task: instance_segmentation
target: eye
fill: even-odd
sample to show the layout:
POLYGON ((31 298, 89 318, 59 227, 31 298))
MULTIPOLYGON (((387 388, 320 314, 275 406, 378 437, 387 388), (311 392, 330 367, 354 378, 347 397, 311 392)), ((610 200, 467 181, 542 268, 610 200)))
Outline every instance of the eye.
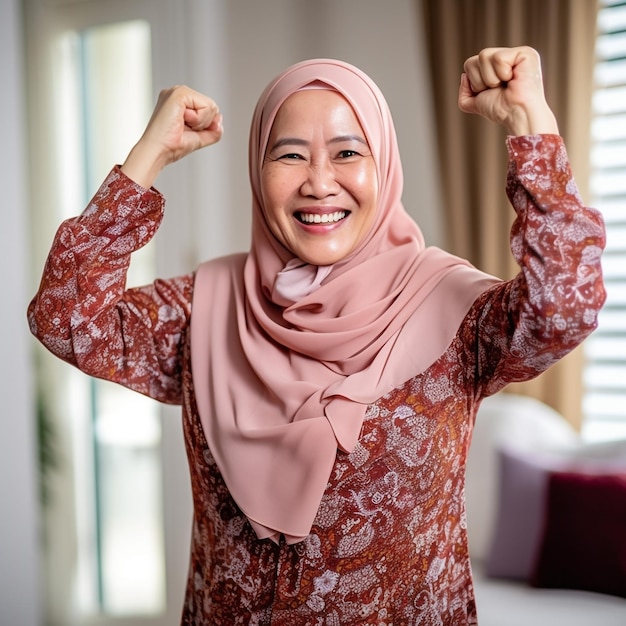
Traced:
POLYGON ((289 164, 298 164, 299 162, 306 161, 306 157, 300 153, 290 152, 285 153, 269 154, 265 159, 264 163, 275 163, 279 162, 289 164))
POLYGON ((339 156, 341 158, 348 158, 356 156, 360 156, 360 153, 354 150, 348 149, 340 151, 339 156))
POLYGON ((276 159, 279 160, 292 160, 290 159, 299 160, 304 160, 304 158, 301 154, 295 153, 286 153, 288 154, 281 155, 276 159))

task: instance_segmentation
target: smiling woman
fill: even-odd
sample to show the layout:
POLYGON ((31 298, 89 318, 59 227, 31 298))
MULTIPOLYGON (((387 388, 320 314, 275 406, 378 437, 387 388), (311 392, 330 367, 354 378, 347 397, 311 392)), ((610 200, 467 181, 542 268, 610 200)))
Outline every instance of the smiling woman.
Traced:
POLYGON ((330 266, 344 259, 358 247, 372 227, 376 214, 378 195, 378 182, 375 162, 361 126, 349 103, 336 91, 317 88, 298 92, 289 97, 281 107, 273 124, 261 176, 261 191, 265 217, 270 228, 279 241, 297 257, 310 264, 318 266, 330 266))
POLYGON ((121 168, 114 167, 84 213, 62 224, 50 250, 41 285, 28 310, 31 331, 55 354, 86 372, 182 408, 194 503, 192 551, 182 625, 292 626, 315 623, 476 625, 477 618, 468 548, 464 498, 465 465, 475 417, 481 401, 510 382, 532 378, 579 344, 594 328, 604 296, 599 262, 605 234, 597 212, 582 205, 552 113, 544 98, 538 54, 525 48, 488 49, 467 60, 458 98, 461 109, 503 123, 509 132, 509 196, 518 217, 512 232, 512 252, 520 267, 517 277, 506 282, 480 272, 464 260, 425 244, 420 228, 403 208, 403 174, 392 116, 380 90, 360 69, 341 61, 319 58, 294 64, 276 77, 260 96, 253 115, 249 143, 249 172, 252 201, 252 240, 249 252, 211 259, 187 274, 129 290, 124 283, 130 256, 153 237, 163 217, 164 199, 151 185, 163 166, 221 140, 223 116, 214 100, 184 85, 162 91, 149 124, 121 168))

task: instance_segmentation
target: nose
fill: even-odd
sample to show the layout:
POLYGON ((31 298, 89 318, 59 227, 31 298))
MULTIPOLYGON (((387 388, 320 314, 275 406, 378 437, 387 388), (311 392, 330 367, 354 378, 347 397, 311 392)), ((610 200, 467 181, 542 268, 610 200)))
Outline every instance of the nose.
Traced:
POLYGON ((321 199, 338 193, 340 186, 337 180, 334 165, 327 159, 323 159, 310 164, 307 170, 306 177, 301 187, 301 191, 302 195, 321 199))

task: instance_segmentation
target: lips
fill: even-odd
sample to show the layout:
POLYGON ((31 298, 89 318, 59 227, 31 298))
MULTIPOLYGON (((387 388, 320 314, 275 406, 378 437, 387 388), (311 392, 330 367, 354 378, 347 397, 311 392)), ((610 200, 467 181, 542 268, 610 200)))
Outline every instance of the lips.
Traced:
POLYGON ((349 211, 341 210, 327 213, 314 213, 299 211, 294 214, 297 220, 305 224, 333 224, 342 221, 348 215, 349 211))

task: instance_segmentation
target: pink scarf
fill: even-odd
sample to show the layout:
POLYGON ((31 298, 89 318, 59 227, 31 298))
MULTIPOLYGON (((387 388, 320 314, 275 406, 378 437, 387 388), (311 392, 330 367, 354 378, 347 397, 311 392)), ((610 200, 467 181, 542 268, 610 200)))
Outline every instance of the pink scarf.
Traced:
POLYGON ((278 540, 281 532, 291 544, 308 536, 338 452, 350 452, 357 442, 367 406, 429 367, 447 349, 475 298, 497 281, 438 248, 426 248, 420 230, 401 205, 402 173, 395 132, 388 106, 376 85, 357 68, 335 60, 312 60, 296 64, 277 77, 261 95, 252 120, 249 149, 249 163, 253 206, 252 245, 249 254, 222 258, 201 265, 196 274, 191 331, 191 354, 196 401, 206 440, 234 500, 247 517, 259 538, 278 540), (347 258, 332 267, 312 267, 301 262, 277 241, 265 222, 260 193, 260 175, 271 126, 281 104, 294 92, 322 84, 341 93, 353 107, 376 161, 379 183, 379 205, 374 227, 360 246, 347 258))

